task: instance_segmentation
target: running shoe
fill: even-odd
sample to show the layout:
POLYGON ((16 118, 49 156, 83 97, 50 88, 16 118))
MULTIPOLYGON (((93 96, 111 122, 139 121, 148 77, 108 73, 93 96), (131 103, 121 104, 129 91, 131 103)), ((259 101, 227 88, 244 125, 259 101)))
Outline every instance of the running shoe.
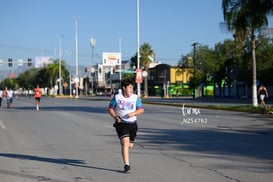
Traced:
POLYGON ((124 167, 124 171, 125 173, 129 173, 130 171, 130 166, 126 164, 124 167))

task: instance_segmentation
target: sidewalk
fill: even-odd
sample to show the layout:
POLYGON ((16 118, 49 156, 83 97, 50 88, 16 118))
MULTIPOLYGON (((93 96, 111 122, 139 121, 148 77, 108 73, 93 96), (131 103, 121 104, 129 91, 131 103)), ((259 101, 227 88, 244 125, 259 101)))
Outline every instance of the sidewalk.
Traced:
MULTIPOLYGON (((181 97, 163 98, 155 96, 151 96, 147 98, 142 98, 142 102, 144 103, 153 104, 151 103, 160 104, 181 105, 185 104, 195 106, 202 106, 221 105, 235 106, 242 105, 252 105, 252 98, 247 99, 231 98, 223 98, 205 97, 201 97, 193 99, 193 98, 189 96, 181 97)), ((80 99, 101 100, 110 101, 111 98, 107 96, 79 96, 79 100, 80 99)), ((273 106, 273 100, 269 99, 266 99, 265 101, 267 105, 272 106, 273 106)))
MULTIPOLYGON (((252 105, 252 99, 248 99, 230 98, 223 98, 205 97, 201 97, 193 99, 192 97, 175 97, 169 98, 153 97, 149 97, 141 100, 143 100, 143 102, 151 103, 149 102, 162 103, 178 104, 182 104, 199 105, 205 106, 206 105, 228 105, 230 106, 235 105, 233 106, 240 105, 252 105)), ((273 100, 267 99, 266 102, 267 105, 273 105, 273 100)))

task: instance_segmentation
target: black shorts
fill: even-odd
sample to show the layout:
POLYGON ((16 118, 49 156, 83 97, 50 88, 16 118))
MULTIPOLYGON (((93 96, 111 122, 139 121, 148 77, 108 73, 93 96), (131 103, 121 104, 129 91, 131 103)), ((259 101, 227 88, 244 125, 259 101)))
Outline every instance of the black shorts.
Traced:
POLYGON ((124 123, 120 123, 116 124, 115 128, 119 138, 120 138, 120 140, 124 138, 124 137, 128 137, 130 138, 130 142, 133 143, 135 139, 137 134, 138 126, 136 122, 132 124, 124 123))
POLYGON ((36 99, 39 103, 40 101, 40 97, 35 97, 35 101, 36 99))

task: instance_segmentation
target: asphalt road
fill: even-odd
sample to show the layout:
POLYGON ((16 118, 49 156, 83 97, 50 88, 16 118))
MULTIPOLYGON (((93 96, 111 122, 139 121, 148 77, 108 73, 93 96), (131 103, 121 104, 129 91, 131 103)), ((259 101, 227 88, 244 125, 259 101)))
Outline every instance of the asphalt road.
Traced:
POLYGON ((139 130, 135 146, 130 152, 130 161, 132 169, 130 174, 124 174, 120 151, 119 141, 112 126, 112 120, 107 112, 108 100, 100 99, 91 100, 81 99, 51 98, 42 98, 40 111, 35 110, 33 98, 21 97, 14 100, 13 108, 9 109, 4 107, 0 112, 0 182, 26 182, 39 181, 62 182, 85 182, 89 181, 102 182, 114 181, 119 182, 127 181, 134 182, 174 182, 178 181, 193 182, 271 182, 273 178, 273 117, 268 115, 211 110, 201 108, 177 107, 145 104, 145 113, 139 117, 139 130))

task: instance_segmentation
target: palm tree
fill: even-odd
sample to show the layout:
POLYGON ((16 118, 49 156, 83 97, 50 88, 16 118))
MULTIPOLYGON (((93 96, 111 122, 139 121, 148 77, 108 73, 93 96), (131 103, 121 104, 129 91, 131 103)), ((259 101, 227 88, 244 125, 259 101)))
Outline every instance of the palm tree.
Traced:
POLYGON ((255 51, 256 47, 256 38, 255 34, 259 32, 268 26, 268 21, 267 16, 272 14, 273 10, 273 4, 272 0, 222 0, 222 6, 224 18, 225 22, 226 20, 228 30, 232 32, 236 32, 233 34, 236 35, 236 40, 241 42, 245 41, 248 37, 250 38, 251 46, 252 57, 253 71, 253 82, 252 89, 253 93, 252 98, 253 106, 258 106, 257 96, 256 75, 256 55, 255 51))
POLYGON ((58 61, 53 61, 53 63, 48 65, 47 69, 47 73, 50 79, 49 78, 50 82, 50 87, 52 88, 54 84, 54 80, 56 80, 59 76, 59 63, 56 62, 58 61))
MULTIPOLYGON (((59 77, 59 60, 57 59, 58 60, 53 60, 53 63, 48 65, 46 69, 47 75, 49 76, 50 84, 51 88, 52 88, 54 84, 54 80, 57 80, 59 77)), ((65 62, 63 61, 61 61, 61 74, 63 79, 64 77, 64 81, 67 77, 68 79, 69 74, 68 70, 65 67, 65 62)))
MULTIPOLYGON (((148 74, 149 68, 150 63, 154 60, 155 54, 153 50, 150 45, 151 44, 145 43, 140 47, 140 63, 141 67, 144 67, 144 69, 148 74)), ((144 97, 147 97, 148 95, 148 77, 145 77, 144 80, 144 97)))

